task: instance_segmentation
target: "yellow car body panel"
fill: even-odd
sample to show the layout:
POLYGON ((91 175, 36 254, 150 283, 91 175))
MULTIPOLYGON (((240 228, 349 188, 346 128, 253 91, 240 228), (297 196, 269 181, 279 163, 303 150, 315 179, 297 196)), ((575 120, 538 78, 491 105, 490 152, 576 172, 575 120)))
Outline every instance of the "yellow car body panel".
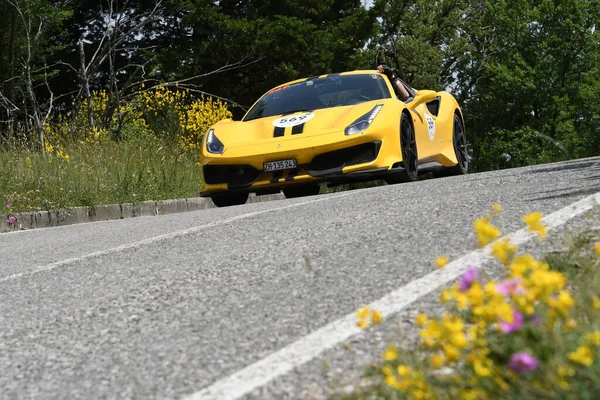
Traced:
MULTIPOLYGON (((204 137, 200 157, 204 175, 201 196, 209 196, 230 191, 261 192, 293 185, 312 183, 343 182, 345 177, 352 178, 362 171, 371 172, 373 176, 388 171, 403 163, 399 133, 402 113, 408 113, 413 124, 418 151, 418 161, 421 165, 433 162, 443 166, 452 166, 458 163, 453 143, 453 129, 455 112, 462 117, 457 101, 448 92, 426 93, 439 99, 439 110, 436 115, 430 111, 426 103, 415 105, 421 92, 417 90, 413 102, 404 102, 395 98, 392 84, 385 76, 374 70, 348 72, 336 75, 364 75, 382 77, 391 97, 363 102, 356 104, 332 107, 239 121, 223 120, 210 127, 213 133, 224 146, 221 154, 210 153, 207 148, 208 134, 204 137), (375 157, 360 163, 362 155, 357 155, 357 163, 339 168, 321 170, 315 169, 316 157, 321 156, 326 164, 329 153, 350 148, 369 150, 375 157), (345 129, 360 118, 368 114, 378 105, 382 107, 367 129, 349 136, 345 134, 345 129), (282 171, 268 172, 264 170, 265 163, 283 160, 295 160, 298 167, 282 171), (241 175, 226 183, 215 178, 207 179, 207 169, 241 175), (300 126, 276 127, 280 123, 305 117, 307 121, 300 126), (245 180, 244 174, 252 176, 245 180)), ((316 78, 301 79, 278 86, 267 92, 272 93, 298 83, 307 82, 316 78)))

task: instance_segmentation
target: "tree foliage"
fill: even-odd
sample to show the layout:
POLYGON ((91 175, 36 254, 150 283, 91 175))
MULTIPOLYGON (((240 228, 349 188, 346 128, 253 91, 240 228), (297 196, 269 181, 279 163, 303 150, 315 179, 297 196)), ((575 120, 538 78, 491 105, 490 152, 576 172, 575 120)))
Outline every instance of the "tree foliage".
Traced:
POLYGON ((87 125, 112 130, 113 139, 122 139, 124 106, 140 92, 158 84, 177 85, 195 95, 211 95, 227 101, 237 119, 253 101, 274 85, 300 77, 319 75, 330 72, 373 67, 375 62, 384 62, 396 68, 404 80, 414 87, 451 91, 462 105, 476 169, 501 168, 561 159, 600 154, 600 31, 600 0, 374 0, 367 9, 360 0, 100 0, 2 0, 0 8, 5 21, 0 30, 0 136, 43 142, 43 124, 70 115, 81 119, 80 107, 90 107, 87 125), (92 112, 92 91, 105 90, 107 95, 103 113, 92 112))

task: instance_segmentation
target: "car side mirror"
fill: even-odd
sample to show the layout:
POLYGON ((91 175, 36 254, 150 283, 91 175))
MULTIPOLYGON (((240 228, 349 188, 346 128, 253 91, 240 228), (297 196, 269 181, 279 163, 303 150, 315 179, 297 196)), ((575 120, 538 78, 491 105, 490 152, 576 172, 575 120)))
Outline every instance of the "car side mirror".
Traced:
POLYGON ((408 105, 410 109, 413 109, 424 103, 427 103, 436 99, 438 95, 437 96, 437 92, 430 90, 418 90, 415 95, 414 98, 408 105))

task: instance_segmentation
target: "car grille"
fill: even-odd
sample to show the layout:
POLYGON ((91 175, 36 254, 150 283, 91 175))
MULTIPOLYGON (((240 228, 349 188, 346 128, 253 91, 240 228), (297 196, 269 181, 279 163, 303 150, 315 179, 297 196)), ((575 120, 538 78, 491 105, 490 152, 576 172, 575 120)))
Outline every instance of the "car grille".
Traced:
POLYGON ((366 163, 376 160, 381 145, 381 141, 377 141, 330 152, 321 154, 313 158, 309 168, 310 171, 321 171, 333 169, 341 169, 348 166, 366 163))
POLYGON ((206 165, 203 169, 204 181, 208 184, 221 184, 226 183, 229 187, 242 186, 249 186, 259 177, 259 171, 252 166, 244 165, 206 165))

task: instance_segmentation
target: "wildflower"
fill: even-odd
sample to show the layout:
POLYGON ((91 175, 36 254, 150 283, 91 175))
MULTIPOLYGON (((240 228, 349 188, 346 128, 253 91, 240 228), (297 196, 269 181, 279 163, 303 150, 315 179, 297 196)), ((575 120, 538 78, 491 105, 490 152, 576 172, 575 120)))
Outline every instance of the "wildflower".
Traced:
POLYGON ((495 285, 495 290, 499 293, 505 296, 509 296, 517 294, 524 294, 525 290, 522 279, 518 278, 512 278, 514 279, 509 279, 501 282, 495 285))
POLYGON ((398 355, 397 349, 393 346, 389 346, 386 350, 382 356, 383 359, 387 361, 392 361, 396 359, 397 359, 398 355))
POLYGON ((373 310, 371 316, 371 321, 373 325, 377 325, 381 323, 383 319, 383 318, 382 314, 378 311, 377 310, 373 310))
POLYGON ((574 362, 585 366, 589 366, 593 363, 593 359, 592 352, 589 346, 583 346, 579 347, 575 352, 570 352, 568 355, 569 359, 574 362))
POLYGON ((549 299, 548 304, 552 307, 562 315, 567 315, 568 311, 575 305, 575 300, 571 296, 569 292, 564 290, 559 293, 559 295, 549 299))
POLYGON ((489 218, 482 218, 474 220, 474 227, 476 235, 480 243, 480 246, 483 247, 487 245, 490 241, 494 240, 500 236, 500 232, 499 229, 489 223, 489 218))
POLYGON ((440 297, 440 301, 441 303, 445 303, 449 302, 452 298, 452 295, 450 291, 446 288, 444 288, 440 297))
POLYGON ((364 319, 368 318, 369 310, 368 306, 363 306, 363 307, 357 310, 356 313, 356 314, 360 319, 364 319))
POLYGON ((416 316, 415 320, 415 324, 420 327, 421 327, 427 324, 428 320, 428 318, 426 314, 420 313, 416 316))
POLYGON ((512 355, 509 361, 508 366, 510 369, 522 375, 537 369, 539 365, 538 361, 535 357, 531 355, 526 352, 520 352, 512 355))
POLYGON ((574 319, 570 319, 565 325, 565 330, 570 331, 576 328, 577 327, 577 323, 574 319))
POLYGON ((586 340, 591 344, 598 346, 600 346, 600 331, 595 331, 586 335, 586 340))
POLYGON ((439 354, 434 354, 430 359, 430 361, 433 367, 438 369, 444 366, 445 362, 445 357, 441 354, 437 353, 439 354))
POLYGON ((476 268, 470 268, 463 274, 460 280, 459 288, 461 292, 464 292, 470 289, 474 281, 478 279, 479 276, 478 271, 476 268))
POLYGON ((11 224, 15 223, 16 222, 16 218, 13 216, 9 216, 7 220, 8 223, 11 224))
POLYGON ((502 319, 500 323, 501 329, 503 333, 512 333, 518 330, 522 327, 524 319, 523 314, 518 311, 519 310, 513 309, 512 322, 508 322, 503 320, 502 319))
POLYGON ((596 243, 594 247, 596 255, 600 258, 600 243, 596 243))
POLYGON ((8 209, 12 208, 12 204, 10 201, 6 206, 7 210, 8 209))
POLYGON ((492 372, 490 367, 492 363, 491 360, 487 359, 483 360, 478 358, 474 361, 473 366, 474 370, 477 375, 482 377, 486 377, 490 376, 492 372))
POLYGON ((513 254, 517 252, 517 247, 512 244, 508 238, 493 243, 492 248, 492 255, 504 264, 508 265, 513 254))
POLYGON ((539 212, 535 212, 525 215, 523 218, 524 223, 527 225, 529 230, 538 233, 539 236, 543 238, 547 235, 547 231, 545 227, 541 222, 542 218, 542 214, 539 212))
POLYGON ((358 315, 359 321, 357 322, 357 326, 362 329, 364 329, 368 327, 368 320, 369 310, 368 306, 363 306, 363 307, 359 309, 356 312, 357 317, 358 315))
POLYGON ((491 207, 492 211, 492 216, 495 216, 499 214, 503 211, 503 209, 501 205, 497 203, 493 203, 491 207))
POLYGON ((399 365, 397 368, 397 372, 399 376, 404 377, 408 376, 410 374, 411 370, 412 369, 408 366, 404 365, 399 365))
POLYGON ((436 258, 436 263, 437 267, 441 269, 447 265, 449 261, 448 257, 444 256, 443 256, 436 258))

